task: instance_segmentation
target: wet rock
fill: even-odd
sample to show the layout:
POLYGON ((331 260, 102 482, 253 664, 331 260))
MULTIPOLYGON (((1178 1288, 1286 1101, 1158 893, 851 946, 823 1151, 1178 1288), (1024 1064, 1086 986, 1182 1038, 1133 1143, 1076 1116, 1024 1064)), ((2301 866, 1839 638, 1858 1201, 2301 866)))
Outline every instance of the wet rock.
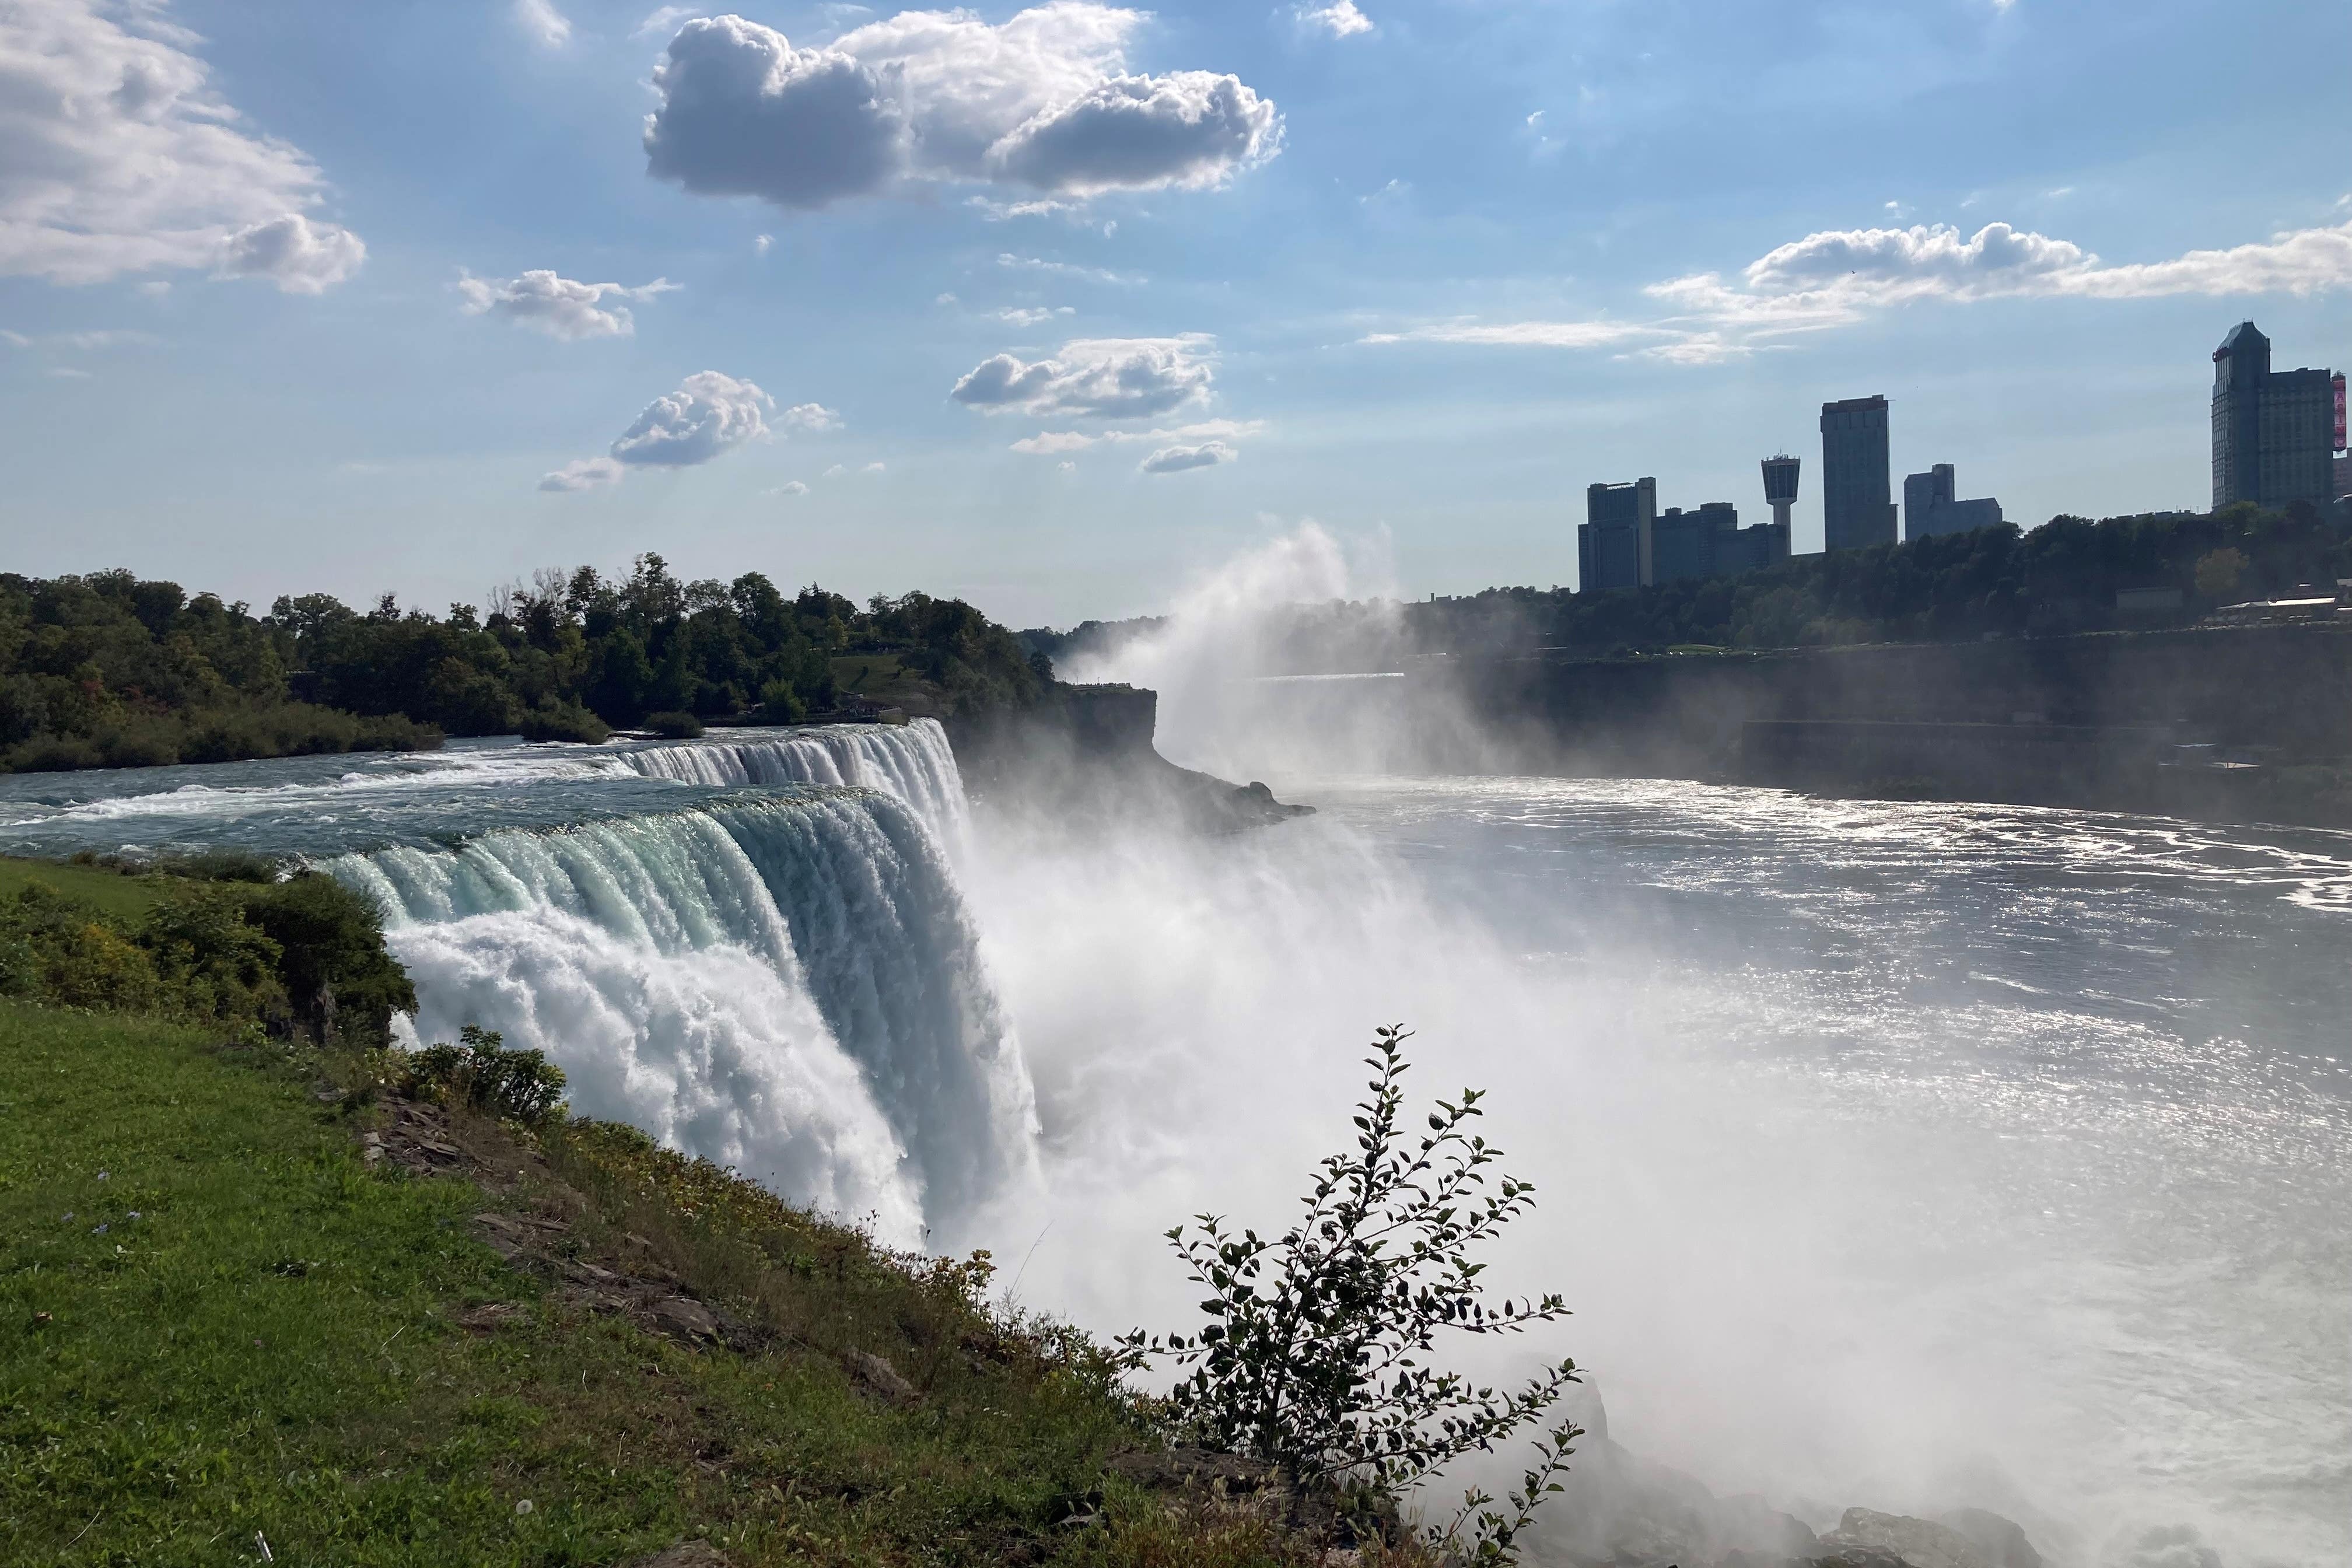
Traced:
POLYGON ((1937 1521, 1963 1535, 1981 1552, 1992 1568, 2043 1568, 2043 1559, 2018 1523, 1989 1510, 1966 1508, 1937 1515, 1937 1521))
POLYGON ((646 1314, 659 1331, 683 1340, 716 1342, 723 1337, 719 1323, 702 1304, 688 1298, 673 1296, 652 1302, 646 1314))
POLYGON ((919 1403, 920 1394, 886 1358, 867 1352, 854 1350, 845 1353, 844 1362, 855 1379, 868 1391, 892 1404, 909 1405, 919 1403))
POLYGON ((1924 1519, 1882 1513, 1861 1508, 1848 1508, 1835 1531, 1821 1538, 1822 1546, 1834 1552, 1861 1548, 1891 1552, 1913 1568, 1997 1568, 1993 1560, 1964 1534, 1948 1526, 1924 1519))

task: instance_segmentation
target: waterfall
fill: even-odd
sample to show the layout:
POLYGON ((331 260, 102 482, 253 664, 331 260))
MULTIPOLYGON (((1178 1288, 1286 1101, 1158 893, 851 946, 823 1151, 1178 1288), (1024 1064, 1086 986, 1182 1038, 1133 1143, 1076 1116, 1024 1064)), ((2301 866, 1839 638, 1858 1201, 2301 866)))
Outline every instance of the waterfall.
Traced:
POLYGON ((961 821, 961 795, 942 733, 912 726, 888 735, 806 736, 635 752, 650 770, 698 767, 694 752, 718 752, 715 768, 818 767, 889 777, 898 788, 751 796, 551 831, 494 830, 451 848, 388 847, 338 857, 326 868, 373 895, 387 913, 387 941, 417 984, 419 1037, 450 1040, 466 1022, 501 1031, 509 1045, 538 1047, 566 1070, 576 1111, 634 1124, 668 1144, 734 1167, 792 1198, 870 1222, 887 1240, 913 1245, 931 1227, 951 1228, 987 1197, 1034 1172, 1034 1112, 1026 1066, 986 972, 951 865, 931 824, 961 821))
POLYGON ((961 846, 968 818, 961 778, 947 735, 938 721, 922 717, 904 725, 837 725, 761 732, 747 737, 647 747, 625 753, 625 761, 646 776, 711 785, 832 784, 876 788, 896 796, 918 813, 933 833, 954 848, 961 846))

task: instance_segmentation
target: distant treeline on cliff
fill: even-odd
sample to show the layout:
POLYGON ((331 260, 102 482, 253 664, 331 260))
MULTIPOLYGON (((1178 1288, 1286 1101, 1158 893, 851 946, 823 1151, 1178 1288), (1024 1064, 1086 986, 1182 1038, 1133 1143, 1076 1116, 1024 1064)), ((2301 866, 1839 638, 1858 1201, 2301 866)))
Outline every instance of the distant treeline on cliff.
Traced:
POLYGON ((267 615, 121 570, 43 580, 0 573, 0 771, 28 771, 152 764, 436 745, 444 734, 589 740, 659 717, 667 728, 734 719, 785 722, 834 710, 846 698, 835 667, 846 664, 851 679, 878 668, 947 713, 1034 701, 1051 674, 1011 634, 966 604, 916 593, 864 605, 813 586, 787 598, 762 574, 680 583, 658 555, 641 555, 627 577, 608 579, 591 567, 541 573, 531 584, 501 591, 490 610, 454 604, 446 616, 398 606, 390 595, 363 611, 320 594, 278 598, 267 615))
MULTIPOLYGON (((2213 514, 2166 513, 2093 521, 2063 515, 2029 531, 2009 525, 1890 545, 1803 556, 1747 574, 1591 594, 1511 587, 1407 604, 1339 602, 1296 607, 1255 631, 1257 668, 1284 672, 1391 668, 1410 658, 1570 649, 1601 655, 1695 647, 1763 648, 2048 635, 2180 624, 2228 603, 2313 586, 2332 595, 2337 577, 2352 577, 2352 528, 2341 505, 2327 513, 2301 503, 2283 513, 2240 504, 2213 514), (2120 603, 2117 595, 2139 589, 2178 589, 2178 605, 2120 603)), ((1056 661, 1105 651, 1160 624, 1148 619, 1022 632, 1023 642, 1056 661)))

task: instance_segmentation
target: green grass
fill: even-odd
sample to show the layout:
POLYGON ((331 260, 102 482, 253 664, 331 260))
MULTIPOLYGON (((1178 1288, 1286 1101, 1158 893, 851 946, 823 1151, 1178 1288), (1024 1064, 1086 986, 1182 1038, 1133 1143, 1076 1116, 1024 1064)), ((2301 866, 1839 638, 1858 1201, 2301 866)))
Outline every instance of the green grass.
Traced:
POLYGON ((490 1124, 463 1123, 467 1143, 530 1173, 500 1200, 461 1180, 383 1174, 358 1159, 352 1111, 316 1099, 318 1058, 220 1048, 180 1026, 0 1003, 0 1564, 256 1563, 258 1533, 282 1564, 612 1564, 697 1536, 718 1543, 734 1563, 976 1564, 1026 1560, 1133 1567, 1297 1562, 1296 1545, 1260 1521, 1199 1520, 1102 1480, 1102 1460, 1138 1439, 1124 1406, 1068 1345, 989 1321, 944 1267, 909 1270, 845 1231, 618 1130, 575 1123, 544 1139, 545 1160, 490 1124), (575 1217, 572 1244, 602 1247, 626 1230, 709 1299, 773 1336, 759 1353, 688 1349, 573 1306, 476 1241, 467 1216, 485 1206, 547 1206, 560 1189, 575 1217), (852 1345, 885 1353, 926 1392, 920 1405, 900 1409, 861 1395, 836 1357, 852 1345), (518 1324, 488 1336, 457 1329, 454 1315, 491 1300, 523 1304, 518 1324), (1106 1521, 1080 1530, 1054 1523, 1094 1497, 1106 1521))
POLYGON ((174 885, 167 879, 127 875, 103 867, 81 866, 64 861, 0 857, 0 900, 12 900, 34 881, 45 883, 58 892, 127 921, 137 921, 174 885))

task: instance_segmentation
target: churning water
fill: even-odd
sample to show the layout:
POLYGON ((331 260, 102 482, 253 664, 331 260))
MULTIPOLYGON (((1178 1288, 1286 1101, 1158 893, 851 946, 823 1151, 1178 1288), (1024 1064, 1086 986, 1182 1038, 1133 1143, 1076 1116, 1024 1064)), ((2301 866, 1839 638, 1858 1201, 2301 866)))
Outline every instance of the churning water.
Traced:
POLYGON ((1820 1521, 1850 1503, 1908 1512, 1973 1502, 2021 1518, 2058 1563, 2189 1568, 2352 1562, 2352 836, 1997 807, 1842 803, 1673 782, 1433 778, 1292 783, 1320 816, 1236 839, 1074 837, 1011 813, 970 821, 943 735, 921 724, 639 747, 521 747, 0 781, 0 847, 24 852, 241 847, 303 856, 377 896, 422 996, 417 1032, 443 1039, 471 1020, 545 1048, 571 1073, 574 1100, 908 1239, 992 1247, 1022 1300, 1103 1330, 1186 1322, 1189 1304, 1158 1233, 1202 1208, 1279 1224, 1310 1158, 1342 1142, 1363 1039, 1376 1022, 1413 1025, 1419 1091, 1488 1087, 1488 1130, 1540 1198, 1496 1265, 1503 1284, 1562 1289, 1579 1313, 1559 1336, 1488 1363, 1498 1373, 1567 1351, 1596 1373, 1621 1442, 1820 1521))

